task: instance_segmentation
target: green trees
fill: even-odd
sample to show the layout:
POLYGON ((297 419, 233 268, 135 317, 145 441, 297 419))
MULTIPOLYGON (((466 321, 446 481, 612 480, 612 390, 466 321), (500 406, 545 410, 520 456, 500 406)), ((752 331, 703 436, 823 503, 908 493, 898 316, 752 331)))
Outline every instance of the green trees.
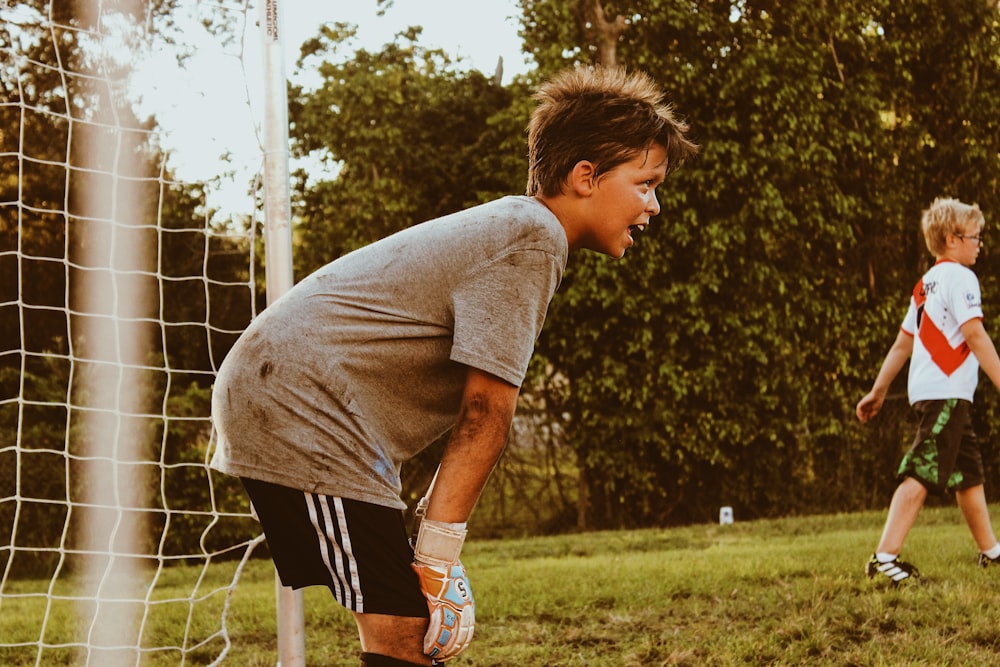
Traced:
POLYGON ((524 143, 516 141, 523 126, 513 127, 505 114, 519 89, 502 87, 478 72, 459 72, 443 52, 418 46, 419 29, 412 29, 378 51, 357 50, 350 59, 337 58, 337 52, 350 42, 354 30, 347 25, 324 26, 319 36, 303 45, 300 66, 314 68, 322 81, 313 91, 294 85, 290 95, 291 134, 295 156, 309 156, 316 169, 300 168, 296 174, 300 199, 295 203, 301 240, 296 259, 300 272, 308 272, 352 249, 422 221, 525 188, 524 143))
MULTIPOLYGON (((928 257, 918 234, 919 211, 938 195, 954 195, 996 211, 999 138, 993 107, 1000 92, 997 12, 980 1, 889 3, 678 2, 603 2, 604 12, 628 17, 617 58, 626 65, 646 69, 662 82, 704 149, 699 161, 675 175, 662 187, 662 216, 620 266, 596 257, 577 258, 556 300, 539 352, 569 377, 572 389, 565 397, 592 498, 589 515, 595 525, 625 525, 709 518, 721 504, 734 504, 744 516, 852 509, 884 501, 891 487, 891 466, 901 444, 895 420, 882 419, 883 435, 855 425, 853 406, 870 384, 905 309, 907 295, 928 257)), ((535 53, 543 71, 561 67, 568 52, 585 61, 599 51, 564 41, 574 33, 563 25, 541 22, 533 9, 570 17, 572 2, 527 2, 528 44, 564 40, 535 53)), ((978 265, 993 317, 1000 306, 988 257, 978 265)), ((995 390, 984 387, 985 416, 992 414, 995 390)))

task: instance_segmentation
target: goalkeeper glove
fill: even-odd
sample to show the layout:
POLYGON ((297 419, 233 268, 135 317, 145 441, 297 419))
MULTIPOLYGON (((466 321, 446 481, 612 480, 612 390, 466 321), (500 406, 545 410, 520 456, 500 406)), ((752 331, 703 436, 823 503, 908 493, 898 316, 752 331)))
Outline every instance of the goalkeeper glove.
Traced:
POLYGON ((475 604, 465 569, 458 558, 466 535, 465 524, 451 524, 423 519, 417 531, 413 568, 417 574, 421 589, 428 603, 429 615, 429 625, 423 644, 425 654, 438 661, 444 661, 455 657, 467 648, 473 637, 475 621, 475 604))

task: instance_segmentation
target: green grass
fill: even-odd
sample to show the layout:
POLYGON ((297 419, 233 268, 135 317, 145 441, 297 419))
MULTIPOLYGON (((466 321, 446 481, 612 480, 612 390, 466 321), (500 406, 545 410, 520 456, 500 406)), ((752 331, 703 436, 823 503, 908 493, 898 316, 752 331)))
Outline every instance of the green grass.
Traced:
MULTIPOLYGON (((956 509, 927 507, 910 536, 905 556, 921 568, 925 583, 896 588, 866 581, 862 568, 878 538, 885 515, 881 512, 696 526, 672 529, 600 533, 501 541, 469 541, 463 555, 477 599, 477 636, 466 654, 448 664, 453 667, 731 665, 947 666, 1000 664, 1000 569, 981 570, 975 566, 975 547, 956 509)), ((274 576, 268 562, 250 563, 237 590, 228 622, 232 645, 226 665, 276 665, 274 576)), ((307 665, 357 667, 359 650, 353 622, 324 588, 305 592, 307 665)), ((7 600, 0 614, 0 637, 11 637, 18 623, 28 623, 28 609, 13 614, 7 600)), ((165 637, 182 630, 181 613, 171 620, 167 610, 154 624, 165 637)), ((35 651, 22 663, 13 649, 0 650, 0 665, 34 664, 35 651)), ((185 664, 204 664, 218 648, 217 644, 198 655, 189 655, 185 664)), ((179 655, 152 656, 144 664, 179 665, 179 655)), ((182 580, 193 572, 178 568, 168 573, 182 591, 190 587, 182 580)), ((73 664, 72 656, 46 653, 42 664, 73 664)), ((171 596, 167 581, 162 596, 171 596)))

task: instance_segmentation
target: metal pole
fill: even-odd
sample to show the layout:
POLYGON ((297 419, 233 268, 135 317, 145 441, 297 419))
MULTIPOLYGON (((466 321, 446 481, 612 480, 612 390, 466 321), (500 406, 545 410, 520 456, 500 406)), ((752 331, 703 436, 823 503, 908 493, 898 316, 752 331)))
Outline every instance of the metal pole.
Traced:
POLYGON ((264 116, 263 125, 264 147, 264 195, 266 234, 265 249, 267 300, 269 304, 289 290, 293 285, 288 123, 287 100, 287 82, 285 73, 282 35, 279 31, 279 0, 263 0, 261 17, 264 67, 264 116))
MULTIPOLYGON (((264 155, 265 261, 266 295, 269 305, 293 286, 287 93, 280 15, 281 9, 278 0, 262 0, 261 8, 262 44, 264 67, 264 117, 263 121, 264 155)), ((302 593, 283 586, 276 574, 276 591, 278 638, 278 666, 283 667, 305 667, 304 613, 302 593)))

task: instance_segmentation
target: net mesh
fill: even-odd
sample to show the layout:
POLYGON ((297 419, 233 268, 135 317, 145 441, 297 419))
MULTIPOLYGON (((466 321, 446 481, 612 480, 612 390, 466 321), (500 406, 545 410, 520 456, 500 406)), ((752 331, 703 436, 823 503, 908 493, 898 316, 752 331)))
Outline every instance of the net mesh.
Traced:
POLYGON ((255 9, 235 0, 178 2, 166 15, 156 3, 99 2, 83 3, 0 1, 0 664, 203 664, 221 661, 230 648, 226 617, 235 585, 260 536, 237 481, 210 473, 210 390, 217 364, 262 304, 257 269, 261 164, 245 45, 257 38, 255 9), (203 62, 215 63, 205 86, 223 89, 226 105, 216 105, 206 92, 185 88, 203 62))

